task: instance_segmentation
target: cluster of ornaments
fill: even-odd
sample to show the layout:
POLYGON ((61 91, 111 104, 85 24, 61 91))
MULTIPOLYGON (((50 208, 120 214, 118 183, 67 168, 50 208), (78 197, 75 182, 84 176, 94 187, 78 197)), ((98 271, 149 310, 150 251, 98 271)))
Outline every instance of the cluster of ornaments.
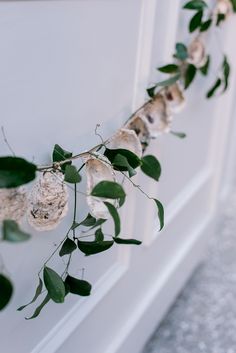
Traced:
MULTIPOLYGON (((47 231, 56 228, 68 211, 68 192, 62 171, 58 168, 57 170, 42 172, 29 192, 24 188, 4 189, 0 189, 0 222, 6 219, 11 219, 19 222, 26 216, 29 224, 38 231, 47 231)), ((182 110, 185 104, 185 100, 181 83, 177 82, 174 84, 161 88, 157 94, 134 113, 121 129, 116 132, 110 139, 108 145, 108 149, 128 149, 140 158, 152 139, 156 138, 161 134, 170 132, 171 125, 174 115, 182 110)), ((104 180, 109 181, 115 181, 116 177, 114 169, 108 159, 102 154, 96 153, 92 155, 88 154, 84 158, 86 168, 87 188, 87 203, 91 213, 94 217, 107 219, 109 215, 107 208, 103 203, 107 200, 90 196, 90 194, 95 185, 104 180)), ((188 47, 188 56, 186 63, 193 64, 196 68, 200 68, 204 66, 207 60, 207 56, 205 46, 205 34, 199 33, 192 41, 188 47)), ((217 15, 224 15, 226 18, 233 13, 233 8, 230 0, 218 0, 212 15, 212 20, 217 21, 217 15)), ((115 201, 108 200, 115 205, 115 201)))
MULTIPOLYGON (((26 216, 28 222, 32 227, 38 231, 48 231, 56 228, 67 213, 68 209, 68 188, 65 182, 63 173, 58 169, 40 173, 38 179, 29 192, 24 188, 1 189, 0 194, 2 202, 0 208, 0 221, 7 219, 12 219, 19 222, 26 216)), ((183 107, 184 99, 182 92, 177 83, 166 88, 160 93, 157 94, 132 116, 128 122, 110 138, 108 145, 109 149, 125 149, 131 151, 140 158, 152 138, 155 138, 162 133, 169 132, 173 113, 178 111, 183 107)), ((97 153, 85 155, 84 160, 86 168, 87 190, 87 203, 91 213, 94 217, 106 219, 110 216, 107 208, 104 204, 105 199, 89 196, 95 185, 104 180, 109 181, 116 181, 116 177, 115 172, 110 162, 104 155, 97 153)), ((116 204, 115 200, 109 200, 110 203, 116 204)))

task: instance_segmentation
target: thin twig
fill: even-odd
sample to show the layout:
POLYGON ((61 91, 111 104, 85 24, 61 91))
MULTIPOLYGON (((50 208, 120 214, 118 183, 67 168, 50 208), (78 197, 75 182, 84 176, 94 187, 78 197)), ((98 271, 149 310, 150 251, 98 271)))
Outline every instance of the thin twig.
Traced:
POLYGON ((89 150, 78 154, 71 157, 63 160, 63 161, 56 162, 51 165, 45 166, 38 166, 37 169, 39 171, 45 171, 49 169, 57 169, 64 164, 82 157, 86 156, 91 153, 95 151, 102 146, 104 146, 108 144, 109 142, 109 140, 106 140, 102 145, 101 143, 95 146, 89 150))
POLYGON ((125 178, 129 180, 130 183, 142 193, 149 199, 152 200, 153 198, 149 196, 146 192, 141 189, 140 185, 134 183, 131 179, 131 178, 128 177, 124 172, 120 171, 121 174, 123 174, 125 178))
MULTIPOLYGON (((74 206, 73 221, 73 225, 74 225, 76 220, 77 204, 77 186, 78 185, 74 184, 74 206)), ((73 233, 73 239, 75 239, 75 229, 74 226, 72 231, 73 233)))
MULTIPOLYGON (((73 229, 72 227, 75 223, 76 219, 77 207, 77 184, 74 184, 74 204, 73 219, 72 226, 71 226, 73 235, 73 240, 76 240, 75 234, 75 230, 74 226, 73 229)), ((68 270, 71 262, 72 256, 72 252, 69 256, 65 269, 61 276, 62 277, 68 274, 68 270)))
POLYGON ((8 140, 5 133, 4 128, 5 127, 1 126, 2 136, 3 134, 3 139, 5 143, 9 149, 10 151, 13 155, 14 157, 15 155, 15 153, 10 144, 8 141, 8 140))
MULTIPOLYGON (((97 150, 104 146, 104 147, 108 144, 110 143, 110 138, 104 141, 103 140, 101 135, 97 133, 97 127, 101 126, 98 124, 97 123, 95 130, 95 134, 99 136, 101 139, 102 141, 103 142, 93 147, 89 150, 75 155, 62 161, 56 162, 51 165, 43 166, 39 166, 38 165, 37 170, 41 172, 53 169, 57 169, 64 164, 77 159, 85 156, 92 153, 97 150)), ((130 119, 136 115, 138 111, 144 108, 152 99, 150 99, 146 102, 133 113, 130 116, 125 122, 123 125, 124 126, 130 119)))
POLYGON ((44 263, 42 267, 40 269, 38 273, 38 277, 39 276, 41 272, 44 268, 45 266, 51 259, 58 250, 68 236, 70 231, 71 231, 71 227, 70 227, 67 233, 66 234, 66 235, 61 241, 55 249, 47 259, 44 263))
POLYGON ((102 135, 98 133, 98 129, 100 126, 100 124, 96 124, 95 131, 95 135, 97 136, 101 139, 102 143, 103 146, 104 144, 104 140, 102 136, 100 136, 102 135))
POLYGON ((68 275, 68 271, 71 261, 72 257, 72 253, 68 255, 70 256, 69 257, 64 271, 63 272, 61 276, 62 278, 66 275, 68 275))

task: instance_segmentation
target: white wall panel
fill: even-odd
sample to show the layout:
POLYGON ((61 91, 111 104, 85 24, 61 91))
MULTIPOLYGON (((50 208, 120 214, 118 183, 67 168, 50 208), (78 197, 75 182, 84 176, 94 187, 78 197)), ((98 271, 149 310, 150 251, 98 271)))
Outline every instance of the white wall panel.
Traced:
MULTIPOLYGON (((140 247, 117 247, 104 254, 86 258, 79 254, 72 265, 74 273, 79 274, 85 266, 85 278, 94 283, 94 289, 91 297, 80 300, 72 298, 63 305, 50 304, 38 319, 29 322, 24 320, 24 313, 16 313, 16 308, 32 296, 36 283, 36 274, 43 261, 63 236, 70 222, 71 214, 55 232, 34 234, 32 241, 16 246, 2 245, 0 250, 16 286, 14 298, 7 310, 1 313, 1 351, 8 353, 60 353, 64 352, 109 353, 138 353, 151 331, 164 314, 192 271, 199 262, 213 222, 217 197, 222 178, 222 164, 227 157, 229 131, 232 118, 235 75, 233 70, 231 91, 219 100, 205 101, 204 95, 213 78, 206 81, 199 77, 194 87, 187 92, 188 103, 185 111, 175 118, 173 130, 187 132, 187 139, 180 140, 172 136, 162 136, 151 145, 148 152, 157 154, 162 164, 163 174, 159 184, 138 175, 136 179, 150 195, 161 199, 166 207, 166 227, 161 233, 157 233, 156 211, 154 205, 126 184, 131 193, 122 215, 124 233, 143 240, 144 244, 140 247)), ((40 163, 48 162, 53 145, 57 143, 76 152, 89 147, 99 141, 93 132, 97 123, 101 124, 100 132, 105 137, 115 131, 144 100, 146 87, 159 77, 155 68, 170 60, 176 39, 185 41, 188 37, 185 30, 186 18, 179 9, 183 1, 161 0, 91 0, 32 1, 0 1, 0 118, 0 125, 4 126, 8 139, 16 153, 40 163)), ((232 62, 236 57, 235 48, 231 47, 233 20, 222 38, 232 62)), ((83 199, 79 199, 78 217, 82 218, 86 212, 83 199)), ((9 153, 4 141, 0 138, 0 155, 9 153)), ((209 38, 213 52, 218 53, 214 38, 209 38)), ((53 264, 62 269, 63 263, 57 259, 53 264)))

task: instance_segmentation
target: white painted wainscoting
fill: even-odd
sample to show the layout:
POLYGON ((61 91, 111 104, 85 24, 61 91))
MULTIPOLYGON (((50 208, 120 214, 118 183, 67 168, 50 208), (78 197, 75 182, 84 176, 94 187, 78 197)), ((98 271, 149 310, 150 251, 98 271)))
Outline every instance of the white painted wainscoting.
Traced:
MULTIPOLYGON (((141 247, 115 247, 110 252, 86 258, 79 254, 72 264, 72 274, 79 275, 85 267, 85 278, 94 284, 92 296, 84 299, 73 298, 66 300, 65 305, 49 304, 37 319, 30 321, 23 320, 25 315, 30 315, 32 308, 20 313, 15 309, 32 297, 37 281, 37 273, 42 263, 62 237, 70 221, 71 214, 55 232, 37 233, 29 229, 34 238, 27 243, 16 245, 1 244, 1 253, 16 287, 11 305, 0 314, 0 352, 8 353, 139 353, 144 343, 154 328, 161 319, 200 260, 213 225, 220 193, 232 173, 232 166, 236 156, 233 150, 233 125, 235 106, 235 68, 232 69, 231 89, 222 98, 205 101, 204 94, 214 80, 214 73, 208 80, 198 77, 194 86, 186 93, 188 102, 184 112, 176 116, 173 129, 186 132, 188 136, 184 141, 171 136, 162 136, 150 146, 149 153, 156 153, 162 164, 163 172, 162 181, 158 184, 139 175, 137 180, 147 192, 163 201, 166 209, 166 228, 158 234, 154 206, 130 187, 131 195, 123 212, 123 234, 136 237, 144 241, 141 247)), ((114 132, 146 98, 145 88, 157 78, 155 67, 170 61, 176 39, 184 42, 189 38, 185 29, 189 14, 180 11, 183 0, 102 0, 20 1, 0 1, 0 124, 4 126, 8 139, 16 153, 38 163, 48 162, 54 144, 59 142, 64 148, 77 152, 99 142, 93 131, 97 123, 101 124, 100 132, 105 138, 114 132)), ((232 62, 236 61, 236 49, 233 45, 236 21, 232 19, 225 27, 220 39, 232 62)), ((220 52, 213 34, 209 39, 210 47, 218 58, 220 52)), ((82 198, 79 202, 78 219, 86 214, 85 204, 82 198)), ((6 146, 0 138, 0 155, 9 154, 6 146)), ((51 266, 61 269, 63 265, 59 259, 52 262, 51 266)))

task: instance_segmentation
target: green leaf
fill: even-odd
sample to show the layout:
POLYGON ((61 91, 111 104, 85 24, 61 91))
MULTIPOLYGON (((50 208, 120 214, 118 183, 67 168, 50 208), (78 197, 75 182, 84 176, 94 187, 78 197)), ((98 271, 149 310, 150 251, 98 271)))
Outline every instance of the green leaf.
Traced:
POLYGON ((158 211, 158 215, 160 224, 160 228, 159 231, 163 229, 164 225, 164 208, 162 204, 159 200, 155 199, 152 199, 155 201, 158 211))
POLYGON ((187 59, 188 57, 188 50, 186 46, 182 43, 176 43, 176 54, 173 56, 180 60, 182 60, 182 61, 187 59))
POLYGON ((219 26, 221 22, 225 21, 226 18, 224 14, 219 14, 218 13, 217 18, 216 26, 219 26))
POLYGON ((96 218, 95 218, 89 214, 88 214, 86 218, 81 222, 80 223, 74 222, 71 229, 73 230, 80 226, 81 225, 87 227, 91 227, 90 230, 91 230, 101 225, 107 221, 106 219, 102 219, 102 218, 96 220, 96 218))
POLYGON ((200 32, 202 32, 207 31, 210 27, 212 23, 212 19, 208 19, 208 20, 202 23, 200 27, 200 32))
POLYGON ((234 12, 236 12, 236 0, 231 0, 231 4, 232 2, 234 12))
POLYGON ((44 282, 45 286, 51 299, 56 303, 60 303, 64 302, 65 292, 65 288, 64 283, 60 276, 53 270, 51 268, 45 267, 44 268, 43 274, 44 282))
POLYGON ((129 239, 115 238, 115 237, 113 238, 115 243, 120 244, 127 244, 134 245, 138 245, 142 244, 142 242, 138 240, 134 239, 129 239))
POLYGON ((95 219, 91 214, 88 213, 87 217, 81 222, 78 224, 86 227, 89 227, 95 225, 96 221, 96 217, 95 219))
POLYGON ((170 131, 171 134, 182 139, 183 139, 187 136, 186 133, 182 132, 178 132, 170 131))
POLYGON ((114 159, 113 162, 114 169, 119 170, 121 171, 126 170, 128 171, 129 175, 130 178, 135 175, 137 174, 135 170, 131 167, 126 157, 122 155, 118 154, 117 154, 114 159))
POLYGON ((78 247, 86 256, 93 255, 107 250, 115 243, 112 241, 91 241, 93 242, 86 241, 82 241, 78 240, 78 247))
POLYGON ((202 0, 192 0, 190 1, 183 6, 184 9, 193 10, 205 10, 203 9, 207 7, 207 6, 206 2, 202 0))
POLYGON ((10 300, 12 296, 13 290, 13 286, 10 280, 2 274, 0 274, 0 311, 4 309, 6 307, 10 300))
POLYGON ((125 197, 121 197, 120 199, 119 197, 118 204, 119 202, 119 207, 122 207, 125 202, 126 198, 125 197))
POLYGON ((28 240, 30 237, 30 235, 29 234, 24 232, 21 230, 16 222, 12 220, 4 220, 3 223, 3 240, 11 242, 20 242, 28 240))
MULTIPOLYGON (((141 162, 140 158, 137 155, 130 151, 125 149, 108 149, 107 147, 104 153, 104 154, 112 164, 119 164, 119 162, 122 163, 118 158, 117 160, 117 156, 122 156, 126 158, 128 163, 131 168, 136 169, 139 165, 140 167, 141 162)), ((127 171, 128 170, 127 166, 124 166, 122 169, 122 166, 119 166, 119 170, 127 171)))
POLYGON ((169 86, 173 84, 180 79, 180 74, 176 74, 175 76, 171 76, 169 79, 159 82, 158 82, 156 86, 159 87, 157 86, 164 87, 169 86))
POLYGON ((158 71, 165 73, 174 73, 178 71, 179 71, 179 69, 178 65, 174 64, 170 64, 157 68, 158 71))
POLYGON ((9 156, 11 157, 0 157, 0 188, 11 188, 20 186, 25 184, 35 179, 36 175, 36 169, 37 169, 36 165, 30 163, 24 159, 17 157, 13 157, 9 156))
POLYGON ((98 242, 102 242, 104 239, 104 235, 101 228, 100 228, 96 230, 95 235, 95 241, 98 242))
POLYGON ((110 214, 113 219, 115 228, 115 237, 117 237, 120 233, 121 228, 120 223, 120 218, 116 208, 111 204, 107 202, 104 202, 104 203, 108 209, 108 210, 110 214))
POLYGON ((189 64, 186 70, 185 75, 185 79, 184 77, 185 82, 184 86, 185 90, 189 88, 189 87, 193 81, 196 75, 197 70, 195 66, 191 64, 189 64))
POLYGON ((223 67, 224 83, 224 87, 223 92, 225 92, 226 91, 228 87, 228 83, 230 74, 230 66, 229 64, 226 56, 224 56, 224 59, 222 67, 223 67))
POLYGON ((69 183, 75 184, 80 182, 81 181, 81 177, 79 173, 78 172, 76 167, 72 165, 66 165, 65 170, 65 175, 64 180, 69 183))
POLYGON ((149 88, 146 90, 148 94, 149 97, 152 98, 155 96, 156 85, 154 86, 153 86, 149 88))
POLYGON ((59 252, 59 256, 61 257, 65 255, 71 254, 77 247, 75 243, 69 238, 67 238, 64 242, 59 252))
POLYGON ((122 186, 119 184, 115 182, 109 181, 101 181, 94 187, 91 193, 91 196, 100 197, 104 198, 117 199, 122 198, 126 196, 125 192, 122 186))
POLYGON ((89 296, 91 292, 92 287, 90 283, 84 280, 81 280, 68 275, 65 280, 66 285, 68 285, 69 291, 71 293, 82 296, 89 296))
POLYGON ((219 87, 221 86, 221 82, 222 82, 220 78, 218 78, 214 84, 209 90, 206 95, 207 98, 211 98, 219 87))
POLYGON ((210 65, 210 57, 208 54, 207 60, 204 66, 199 69, 199 70, 202 74, 202 75, 206 76, 208 73, 210 65))
POLYGON ((159 162, 155 156, 151 155, 147 155, 142 158, 142 162, 141 169, 146 175, 152 178, 158 182, 161 174, 161 166, 159 162))
POLYGON ((51 298, 50 297, 48 293, 42 302, 36 309, 31 317, 27 317, 24 319, 29 320, 35 318, 39 315, 44 306, 49 302, 51 298))
MULTIPOLYGON (((54 163, 56 162, 60 162, 72 157, 72 153, 63 149, 62 147, 57 144, 55 144, 52 156, 52 159, 54 163)), ((61 166, 61 168, 64 172, 66 167, 66 166, 71 164, 73 162, 69 161, 67 162, 61 166)))
POLYGON ((101 219, 97 219, 95 223, 90 229, 91 230, 101 225, 107 221, 107 219, 105 219, 99 218, 101 219))
POLYGON ((189 24, 189 30, 191 33, 195 31, 195 30, 201 26, 201 23, 203 15, 203 11, 201 10, 197 12, 192 18, 189 24))
POLYGON ((17 309, 19 311, 23 310, 23 309, 36 301, 39 296, 42 292, 43 287, 43 283, 40 277, 39 279, 39 283, 36 289, 35 294, 33 298, 29 303, 22 306, 17 309))
POLYGON ((89 227, 95 225, 96 221, 96 218, 95 218, 88 213, 88 214, 85 219, 81 222, 80 223, 74 222, 71 228, 73 230, 80 226, 81 225, 87 227, 89 227))
POLYGON ((53 152, 52 157, 53 162, 59 162, 72 157, 72 153, 63 149, 62 147, 57 144, 55 144, 53 152))

